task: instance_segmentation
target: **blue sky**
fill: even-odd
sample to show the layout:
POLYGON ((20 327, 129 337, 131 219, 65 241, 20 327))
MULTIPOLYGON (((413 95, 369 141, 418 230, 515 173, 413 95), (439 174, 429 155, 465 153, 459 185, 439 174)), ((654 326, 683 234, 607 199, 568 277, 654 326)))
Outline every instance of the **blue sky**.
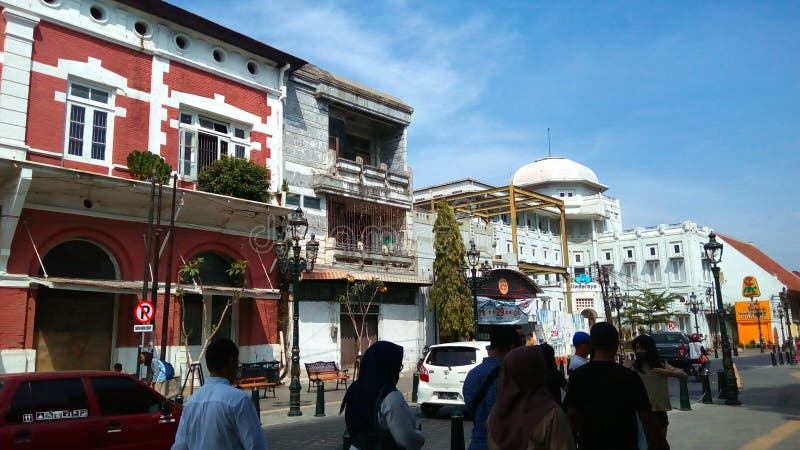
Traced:
POLYGON ((416 188, 468 176, 498 185, 506 184, 517 167, 547 155, 547 127, 551 129, 552 153, 588 165, 621 201, 625 228, 693 220, 745 241, 750 241, 789 269, 800 270, 800 205, 796 197, 800 163, 800 2, 664 2, 410 1, 239 1, 235 3, 180 0, 176 4, 309 61, 325 69, 403 99, 415 109, 407 146, 416 188))

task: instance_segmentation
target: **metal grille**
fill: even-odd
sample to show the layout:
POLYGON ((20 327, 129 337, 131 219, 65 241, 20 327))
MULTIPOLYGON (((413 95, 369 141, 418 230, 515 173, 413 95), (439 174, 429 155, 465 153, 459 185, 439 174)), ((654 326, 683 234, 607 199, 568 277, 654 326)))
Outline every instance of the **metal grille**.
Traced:
POLYGON ((68 153, 72 155, 82 156, 84 126, 85 114, 85 108, 80 106, 72 105, 70 111, 70 117, 69 140, 68 153))
POLYGON ((362 251, 368 253, 404 254, 410 251, 407 244, 405 228, 405 210, 381 204, 334 197, 330 200, 331 204, 328 209, 329 236, 334 237, 336 241, 336 249, 350 251, 362 251))

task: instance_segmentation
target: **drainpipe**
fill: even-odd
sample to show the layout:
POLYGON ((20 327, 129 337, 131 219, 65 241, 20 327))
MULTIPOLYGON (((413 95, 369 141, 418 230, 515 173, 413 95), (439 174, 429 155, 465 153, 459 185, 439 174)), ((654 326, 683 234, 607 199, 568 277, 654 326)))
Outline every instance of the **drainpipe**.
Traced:
POLYGON ((275 153, 277 157, 275 163, 275 186, 280 187, 284 178, 283 169, 283 155, 285 152, 284 145, 285 129, 285 122, 284 118, 285 112, 285 102, 287 95, 287 85, 286 72, 290 69, 291 65, 287 63, 279 69, 279 75, 278 80, 280 93, 279 100, 281 104, 281 114, 279 114, 277 119, 279 122, 278 128, 280 137, 280 151, 275 153))

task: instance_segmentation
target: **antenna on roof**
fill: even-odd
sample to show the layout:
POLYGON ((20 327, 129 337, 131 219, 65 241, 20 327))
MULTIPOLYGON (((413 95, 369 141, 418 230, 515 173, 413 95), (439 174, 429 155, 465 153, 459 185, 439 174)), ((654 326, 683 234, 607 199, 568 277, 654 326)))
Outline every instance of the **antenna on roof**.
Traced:
POLYGON ((550 129, 548 126, 547 130, 548 148, 548 157, 551 157, 551 153, 550 138, 550 129))

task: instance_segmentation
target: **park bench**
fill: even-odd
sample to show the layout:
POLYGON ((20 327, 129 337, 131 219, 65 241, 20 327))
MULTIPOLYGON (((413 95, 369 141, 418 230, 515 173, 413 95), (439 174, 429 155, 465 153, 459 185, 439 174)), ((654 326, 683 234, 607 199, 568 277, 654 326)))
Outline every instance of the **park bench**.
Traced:
POLYGON ((275 387, 278 383, 272 380, 268 371, 266 364, 256 363, 254 364, 243 364, 240 368, 240 372, 235 385, 239 389, 252 389, 261 390, 262 398, 266 398, 268 391, 275 399, 275 387))
POLYGON ((315 383, 319 381, 336 381, 336 390, 338 390, 340 384, 343 384, 346 389, 349 378, 348 370, 339 370, 335 362, 332 361, 328 362, 319 361, 312 363, 305 363, 307 373, 309 377, 308 388, 308 392, 310 392, 312 383, 315 383))

